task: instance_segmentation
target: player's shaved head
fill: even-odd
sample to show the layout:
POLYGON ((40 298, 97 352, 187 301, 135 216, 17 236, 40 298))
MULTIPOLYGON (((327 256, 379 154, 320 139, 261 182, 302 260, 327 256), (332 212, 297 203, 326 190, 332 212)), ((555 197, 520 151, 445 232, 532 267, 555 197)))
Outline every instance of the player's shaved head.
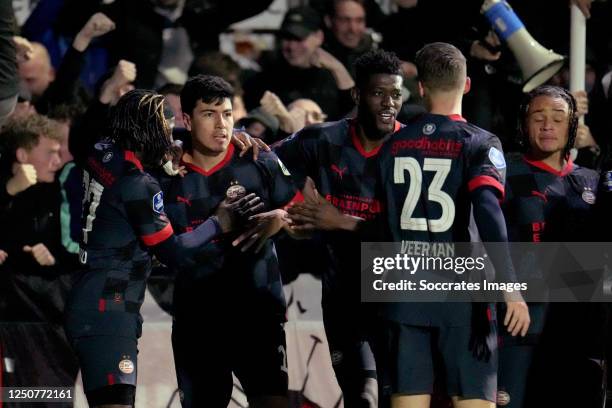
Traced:
POLYGON ((467 73, 466 59, 459 49, 448 43, 437 42, 425 45, 422 49, 417 52, 415 62, 418 71, 419 79, 423 86, 432 92, 440 91, 445 92, 457 90, 463 90, 466 81, 467 73))

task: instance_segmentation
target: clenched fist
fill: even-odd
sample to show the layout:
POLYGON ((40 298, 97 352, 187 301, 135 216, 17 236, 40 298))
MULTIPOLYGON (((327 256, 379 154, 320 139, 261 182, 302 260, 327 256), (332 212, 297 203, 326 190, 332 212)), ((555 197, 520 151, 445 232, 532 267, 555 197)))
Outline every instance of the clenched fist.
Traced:
POLYGON ((79 51, 83 52, 89 45, 92 40, 105 34, 111 31, 115 28, 115 23, 104 14, 100 12, 93 14, 77 35, 73 43, 73 47, 79 51))
POLYGON ((13 172, 13 177, 9 179, 6 185, 6 189, 9 194, 13 196, 25 190, 31 186, 37 183, 37 175, 36 170, 33 165, 29 164, 15 163, 12 170, 13 172))
POLYGON ((122 95, 134 88, 131 84, 136 78, 137 72, 135 63, 125 60, 120 60, 115 68, 112 76, 103 84, 99 99, 104 104, 109 104, 114 105, 122 95))
POLYGON ((51 266, 55 264, 55 259, 51 253, 44 244, 40 243, 33 246, 29 246, 27 245, 23 247, 23 251, 26 252, 31 253, 35 260, 42 266, 51 266))

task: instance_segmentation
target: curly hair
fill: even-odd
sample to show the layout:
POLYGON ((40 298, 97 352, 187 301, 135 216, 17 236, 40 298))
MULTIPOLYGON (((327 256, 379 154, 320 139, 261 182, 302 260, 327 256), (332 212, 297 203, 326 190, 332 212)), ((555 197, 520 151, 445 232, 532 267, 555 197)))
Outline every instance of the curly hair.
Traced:
POLYGON ((567 155, 573 146, 576 138, 578 125, 578 114, 576 101, 574 97, 567 89, 555 86, 545 85, 534 89, 525 95, 521 104, 518 117, 518 126, 519 142, 525 151, 529 149, 529 136, 527 126, 527 122, 530 104, 536 97, 545 96, 552 98, 556 98, 564 100, 567 104, 569 109, 568 140, 563 153, 567 155))
POLYGON ((164 115, 164 96, 148 90, 136 89, 123 95, 114 108, 111 115, 111 140, 123 149, 140 153, 143 163, 148 166, 158 166, 171 144, 170 127, 164 115))
POLYGON ((363 89, 368 84, 370 77, 376 74, 402 75, 401 62, 395 53, 379 49, 375 50, 371 50, 363 54, 354 62, 354 66, 356 75, 356 84, 359 89, 363 89))

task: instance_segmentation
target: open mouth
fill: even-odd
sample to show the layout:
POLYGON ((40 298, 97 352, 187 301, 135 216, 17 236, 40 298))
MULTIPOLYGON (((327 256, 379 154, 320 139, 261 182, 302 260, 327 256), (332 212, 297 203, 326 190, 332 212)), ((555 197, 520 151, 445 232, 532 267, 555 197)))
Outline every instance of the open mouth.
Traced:
POLYGON ((395 120, 395 113, 392 111, 383 111, 378 113, 378 117, 385 123, 387 123, 391 122, 395 120))

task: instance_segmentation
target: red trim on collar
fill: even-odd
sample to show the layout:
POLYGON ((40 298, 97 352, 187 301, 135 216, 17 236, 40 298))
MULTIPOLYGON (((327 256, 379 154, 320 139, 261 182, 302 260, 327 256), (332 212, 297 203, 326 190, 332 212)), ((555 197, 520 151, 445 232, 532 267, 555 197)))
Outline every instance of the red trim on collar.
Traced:
POLYGON ((134 152, 126 150, 125 152, 124 150, 124 159, 132 163, 139 169, 143 172, 143 167, 140 161, 134 152))
POLYGON ((550 173, 558 176, 563 177, 570 173, 573 169, 573 162, 569 159, 566 164, 562 170, 557 170, 545 163, 541 161, 528 159, 527 156, 523 156, 523 160, 527 163, 533 166, 550 173))
POLYGON ((209 176, 218 171, 228 164, 231 160, 233 156, 235 149, 233 144, 230 144, 227 151, 225 156, 224 156, 223 160, 209 170, 205 170, 198 166, 192 163, 182 162, 185 167, 191 170, 201 174, 205 176, 209 176))
POLYGON ((448 115, 448 118, 454 121, 465 122, 467 122, 467 120, 460 115, 458 114, 450 114, 452 115, 448 115))
MULTIPOLYGON (((379 146, 368 152, 366 151, 361 142, 361 141, 357 135, 356 126, 356 121, 352 119, 349 123, 349 133, 352 141, 356 149, 363 157, 368 158, 372 157, 377 155, 382 145, 379 146)), ((401 127, 401 123, 396 120, 394 126, 393 132, 397 132, 401 127)))

